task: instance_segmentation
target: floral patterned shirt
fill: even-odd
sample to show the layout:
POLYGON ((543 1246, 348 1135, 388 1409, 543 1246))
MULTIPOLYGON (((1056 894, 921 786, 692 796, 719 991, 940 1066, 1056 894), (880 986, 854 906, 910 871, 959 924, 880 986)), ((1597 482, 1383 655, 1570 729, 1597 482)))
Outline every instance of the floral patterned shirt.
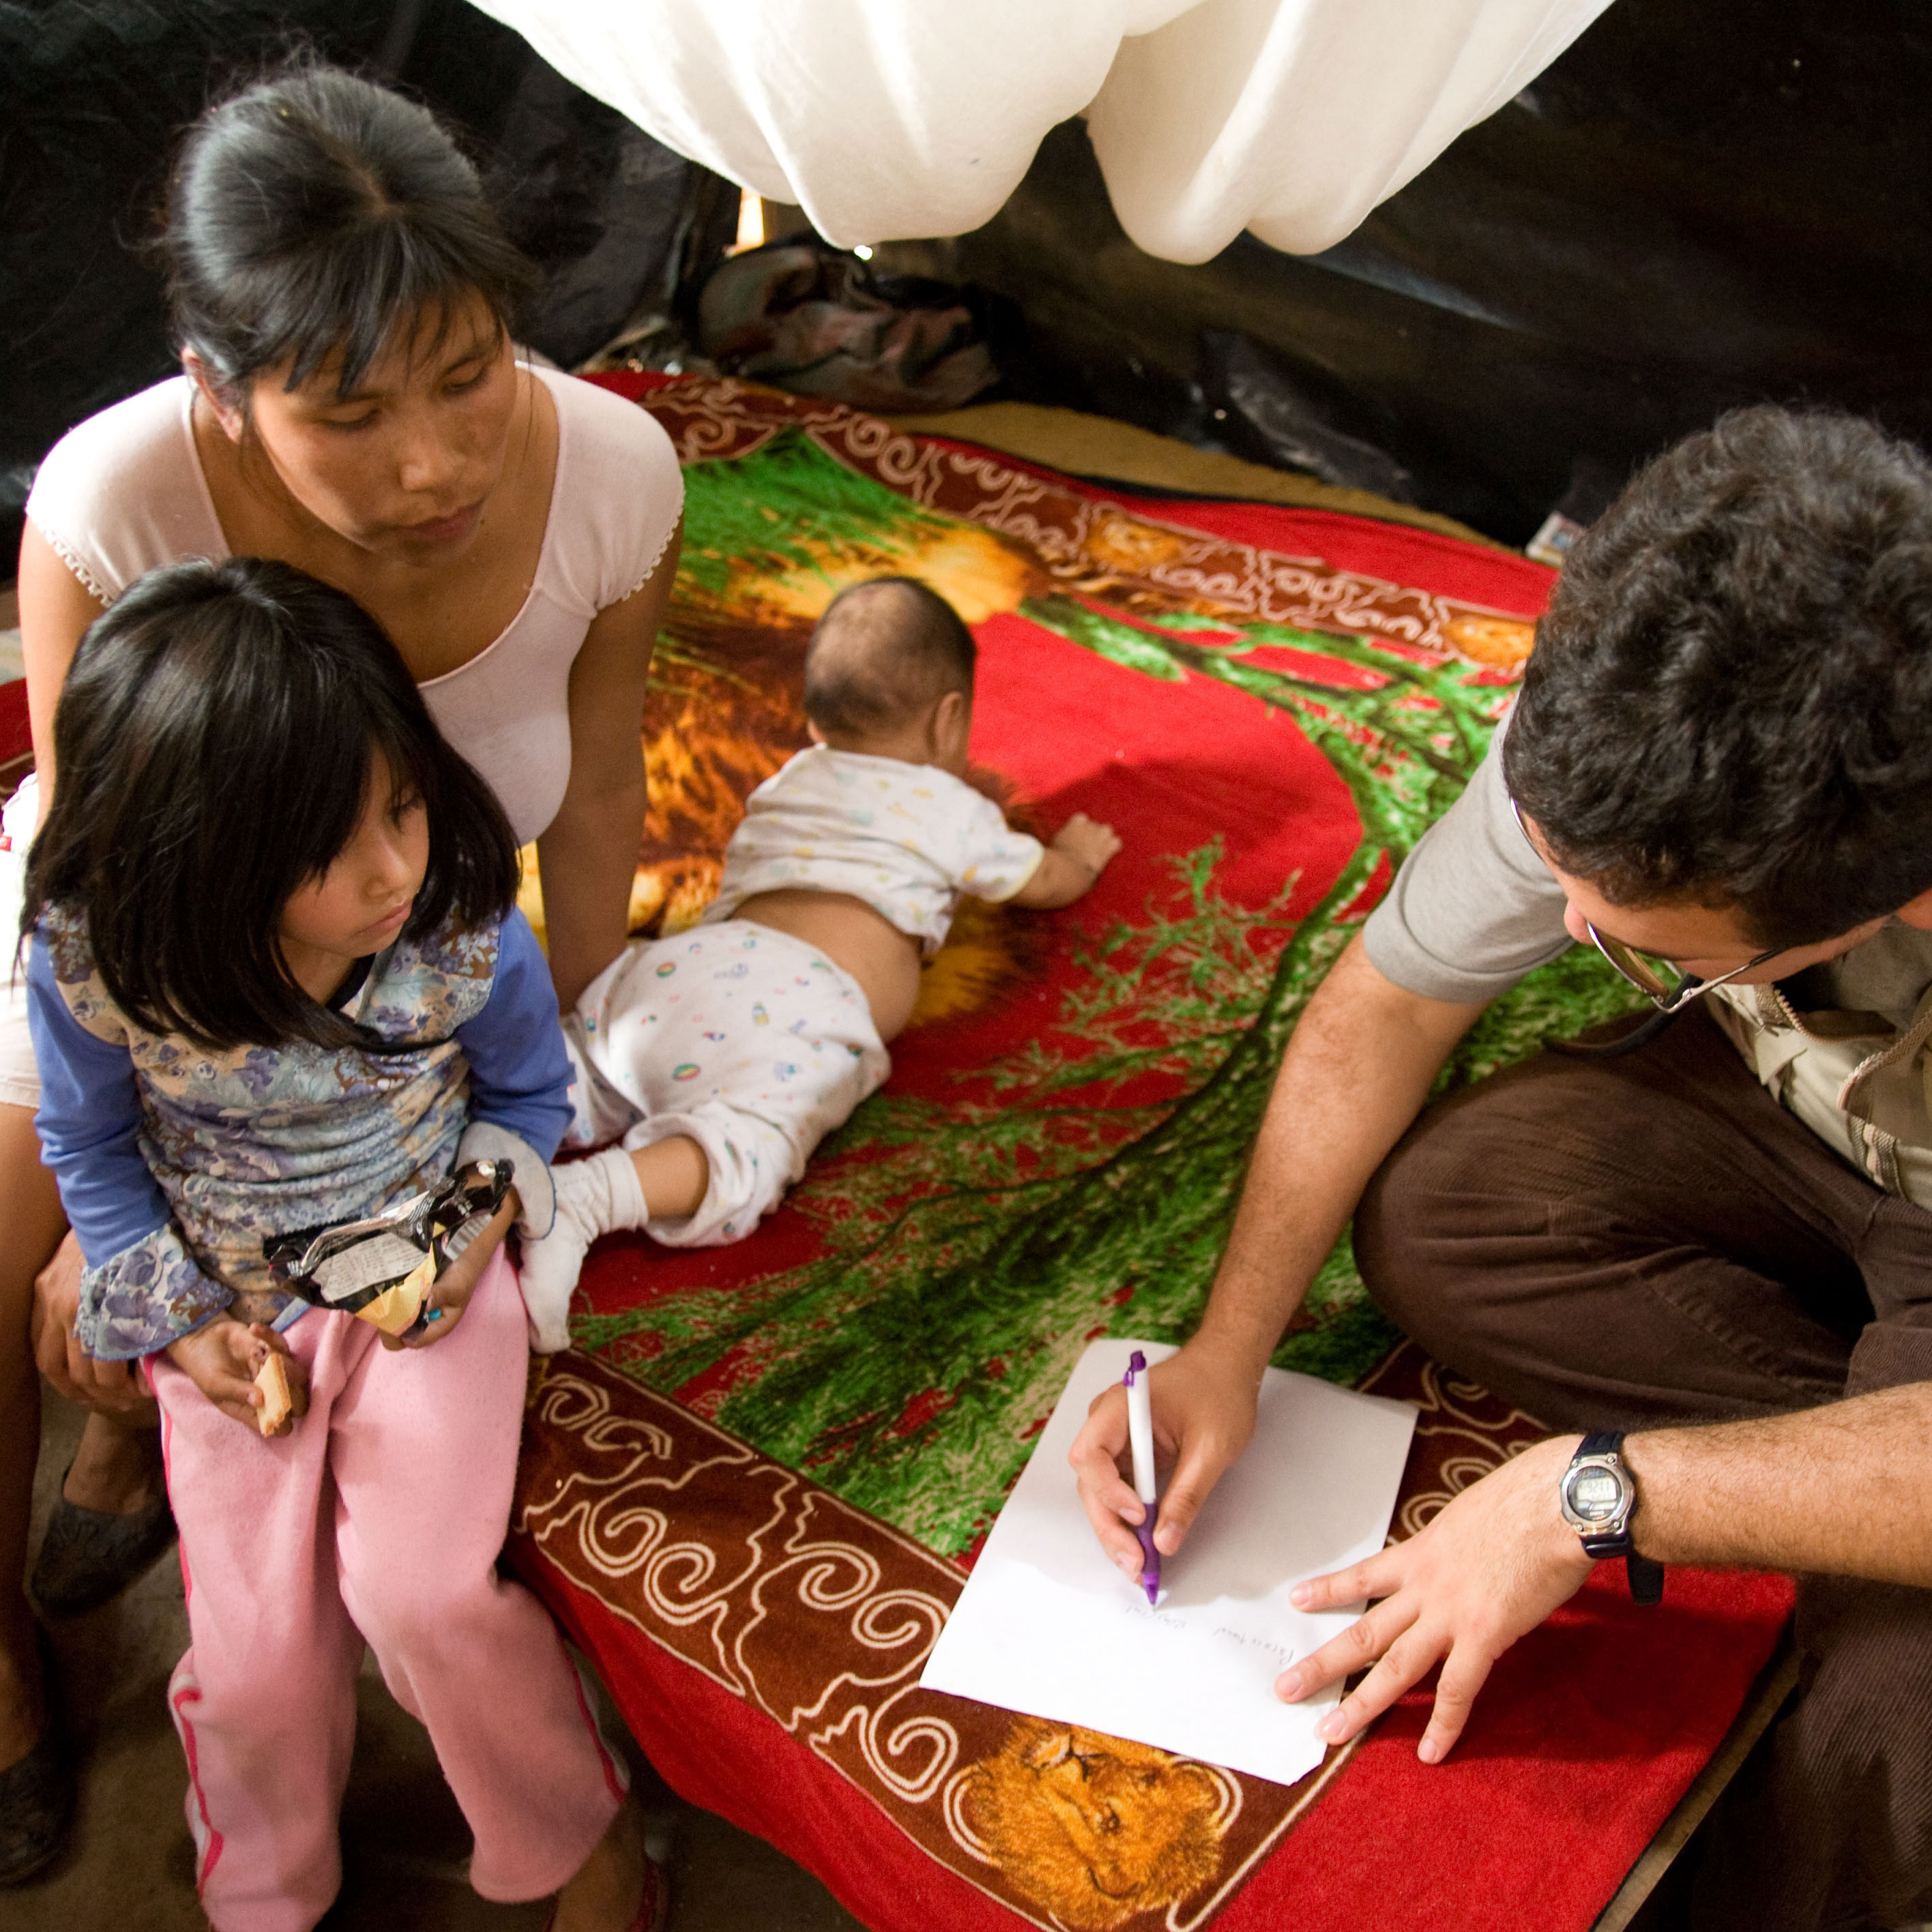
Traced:
POLYGON ((570 1120, 570 1072, 546 964, 520 914, 484 928, 400 940, 376 957, 343 1011, 371 1036, 368 1042, 332 1049, 303 1042, 212 1051, 136 1026, 112 1002, 96 969, 83 922, 53 910, 37 933, 28 970, 29 1012, 43 1089, 37 1126, 86 1261, 77 1336, 90 1354, 107 1360, 152 1353, 204 1324, 241 1293, 268 1293, 278 1319, 302 1309, 272 1289, 263 1246, 273 1236, 377 1213, 444 1177, 461 1158, 502 1153, 514 1160, 526 1221, 541 1233, 550 1220, 548 1162, 570 1120))

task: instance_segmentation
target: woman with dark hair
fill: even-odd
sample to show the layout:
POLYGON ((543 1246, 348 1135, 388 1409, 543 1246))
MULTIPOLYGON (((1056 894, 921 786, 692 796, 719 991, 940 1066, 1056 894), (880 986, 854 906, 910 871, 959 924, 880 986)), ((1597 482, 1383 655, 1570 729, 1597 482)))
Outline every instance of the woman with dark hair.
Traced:
MULTIPOLYGON (((492 218, 472 167, 425 110, 346 73, 311 65, 256 85, 211 110, 188 134, 171 180, 163 251, 184 373, 81 424, 46 458, 28 503, 18 585, 38 774, 8 806, 0 867, 16 869, 56 780, 52 717, 76 643, 104 607, 143 572, 186 558, 253 555, 286 560, 356 598, 393 638, 440 728, 496 792, 519 842, 538 843, 554 991, 565 1008, 622 946, 645 796, 639 726, 650 656, 674 566, 682 487, 670 442, 646 414, 592 386, 516 361, 511 328, 530 272, 492 218)), ((18 986, 0 1006, 0 1882, 24 1876, 53 1856, 70 1786, 44 1710, 22 1574, 38 1402, 27 1331, 35 1276, 59 1242, 63 1217, 32 1130, 38 1084, 18 986)), ((44 1610, 76 1609, 104 1598, 153 1558, 168 1534, 146 1396, 124 1365, 92 1359, 72 1333, 79 1274, 70 1248, 41 1282, 32 1351, 56 1386, 95 1406, 33 1580, 44 1610)))

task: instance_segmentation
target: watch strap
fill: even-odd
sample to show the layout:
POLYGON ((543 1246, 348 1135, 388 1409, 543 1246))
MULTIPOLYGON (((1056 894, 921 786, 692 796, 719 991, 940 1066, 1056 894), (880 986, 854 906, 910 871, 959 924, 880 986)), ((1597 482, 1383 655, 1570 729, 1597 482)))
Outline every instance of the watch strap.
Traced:
POLYGON ((1638 1605, 1652 1606, 1661 1601, 1664 1588, 1664 1570, 1661 1562, 1642 1556, 1633 1550, 1625 1554, 1625 1564, 1628 1582, 1632 1601, 1638 1605))

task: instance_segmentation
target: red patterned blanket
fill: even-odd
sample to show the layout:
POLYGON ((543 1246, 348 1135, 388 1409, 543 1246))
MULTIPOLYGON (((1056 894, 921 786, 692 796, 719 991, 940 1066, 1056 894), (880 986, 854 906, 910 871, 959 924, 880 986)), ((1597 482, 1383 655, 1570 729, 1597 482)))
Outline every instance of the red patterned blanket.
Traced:
MULTIPOLYGON (((1422 1693, 1294 1788, 919 1690, 919 1670, 985 1532, 1086 1340, 1108 1331, 1181 1340, 1198 1316, 1276 1061, 1303 1004, 1408 848, 1467 779, 1528 649, 1548 574, 1507 554, 1396 526, 1318 512, 1131 500, 828 406, 727 382, 633 382, 687 463, 686 549, 646 719, 652 806, 633 912, 640 929, 676 929, 704 904, 745 794, 804 741, 799 667, 812 619, 841 584, 889 570, 926 577, 974 624, 982 653, 974 751, 1020 818, 1049 828, 1077 808, 1114 824, 1127 848, 1089 899, 1059 915, 973 908, 932 968, 890 1082, 824 1149, 783 1210, 736 1246, 676 1255, 636 1238, 602 1244, 587 1268, 569 1354, 533 1386, 513 1556, 596 1660, 643 1746, 681 1792, 777 1843, 881 1932, 958 1928, 1586 1928, 1724 1733, 1772 1646, 1790 1597, 1781 1579, 1678 1575, 1661 1612, 1594 1586, 1503 1660, 1450 1764, 1418 1766, 1422 1693)), ((1366 1300, 1343 1241, 1275 1359, 1420 1406, 1397 1534, 1538 1432, 1401 1342, 1366 1300)), ((1619 1007, 1622 994, 1590 956, 1574 953, 1531 977, 1472 1032, 1444 1080, 1464 1081, 1619 1007)))

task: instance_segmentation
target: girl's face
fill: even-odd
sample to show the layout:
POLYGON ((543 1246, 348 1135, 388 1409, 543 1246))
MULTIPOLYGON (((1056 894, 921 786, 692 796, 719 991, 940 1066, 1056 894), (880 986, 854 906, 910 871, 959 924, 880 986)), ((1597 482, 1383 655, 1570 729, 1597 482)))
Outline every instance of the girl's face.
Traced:
POLYGON ((410 915, 429 862, 429 831, 425 806, 412 785, 400 788, 380 752, 374 754, 362 816, 350 841, 323 873, 306 881, 285 903, 279 933, 282 955, 292 977, 312 998, 326 1003, 356 962, 388 946, 400 934, 410 915))
POLYGON ((226 433, 238 444, 250 434, 296 503, 340 536, 378 558, 416 565, 435 565, 463 555, 475 542, 488 502, 503 477, 519 391, 511 338, 482 296, 473 293, 452 309, 445 328, 440 313, 426 310, 396 334, 346 399, 337 393, 341 358, 332 355, 293 392, 285 388, 288 364, 254 378, 246 414, 202 389, 226 433))

